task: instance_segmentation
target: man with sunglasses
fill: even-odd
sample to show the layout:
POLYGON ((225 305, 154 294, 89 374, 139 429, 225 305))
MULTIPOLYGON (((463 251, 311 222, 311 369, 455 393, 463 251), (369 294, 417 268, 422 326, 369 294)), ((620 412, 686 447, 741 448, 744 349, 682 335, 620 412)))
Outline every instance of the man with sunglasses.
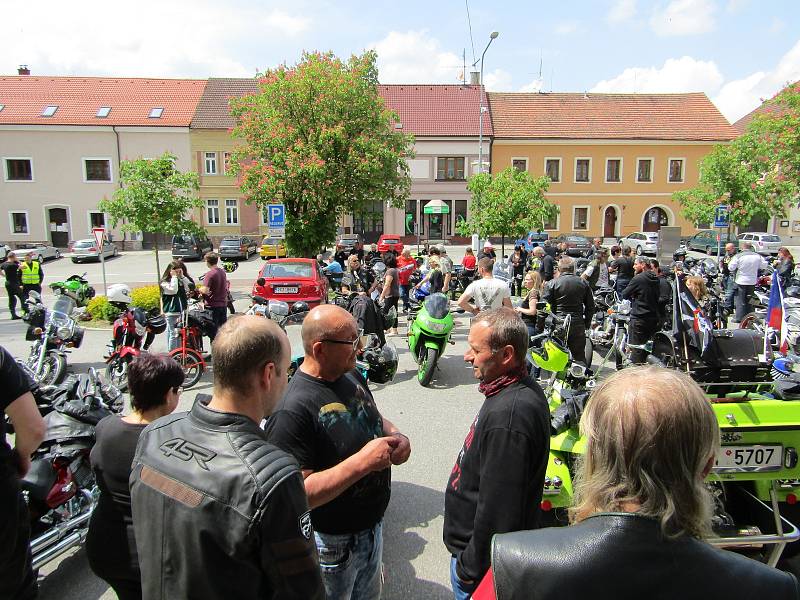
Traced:
POLYGON ((303 322, 302 333, 304 361, 291 380, 281 401, 265 425, 269 441, 293 455, 299 463, 305 482, 322 574, 328 598, 361 600, 381 598, 382 519, 390 498, 390 466, 404 463, 410 455, 410 442, 391 422, 381 416, 365 381, 355 369, 356 356, 360 346, 360 334, 354 317, 342 308, 334 305, 322 305, 313 309, 303 322))

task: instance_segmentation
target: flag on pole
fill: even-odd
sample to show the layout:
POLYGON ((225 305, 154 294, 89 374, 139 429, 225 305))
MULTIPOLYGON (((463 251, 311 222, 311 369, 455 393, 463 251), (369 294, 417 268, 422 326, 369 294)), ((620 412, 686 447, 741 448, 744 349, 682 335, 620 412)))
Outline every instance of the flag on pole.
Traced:
POLYGON ((673 334, 677 336, 681 332, 688 337, 689 343, 695 347, 702 356, 709 347, 713 334, 713 325, 686 286, 684 275, 676 275, 673 296, 673 334))
POLYGON ((780 279, 776 269, 773 274, 767 311, 767 325, 769 329, 779 334, 779 351, 785 355, 788 351, 788 330, 784 308, 783 295, 780 279))

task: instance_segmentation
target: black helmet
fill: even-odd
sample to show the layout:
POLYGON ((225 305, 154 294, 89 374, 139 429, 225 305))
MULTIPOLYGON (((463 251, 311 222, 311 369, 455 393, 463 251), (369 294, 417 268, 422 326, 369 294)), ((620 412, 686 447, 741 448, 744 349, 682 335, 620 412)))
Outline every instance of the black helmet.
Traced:
POLYGON ((673 255, 673 260, 677 262, 678 261, 683 261, 687 254, 686 249, 681 247, 676 250, 673 255))
POLYGON ((303 312, 307 312, 310 310, 308 304, 304 301, 295 301, 290 309, 290 314, 295 314, 303 312))
POLYGON ((398 365, 398 355, 395 347, 392 343, 388 342, 381 347, 369 347, 363 350, 362 358, 368 365, 368 380, 381 384, 390 382, 396 373, 398 365))

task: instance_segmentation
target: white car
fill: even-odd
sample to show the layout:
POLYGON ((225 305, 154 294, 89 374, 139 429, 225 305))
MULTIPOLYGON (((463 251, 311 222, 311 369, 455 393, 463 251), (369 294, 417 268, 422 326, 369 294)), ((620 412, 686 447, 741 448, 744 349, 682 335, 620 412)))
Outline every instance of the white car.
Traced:
POLYGON ((748 241, 752 243, 754 251, 762 255, 777 255, 778 250, 783 244, 781 239, 778 235, 762 232, 750 232, 737 235, 741 249, 741 242, 748 241))
POLYGON ((57 259, 61 257, 59 249, 53 246, 45 244, 26 244, 15 249, 14 252, 20 260, 24 260, 25 256, 30 253, 33 253, 34 259, 39 261, 41 263, 49 259, 57 259))
POLYGON ((655 255, 657 252, 658 232, 634 232, 620 239, 617 244, 621 247, 630 247, 633 252, 638 256, 645 254, 651 254, 655 255))
MULTIPOLYGON (((96 261, 100 260, 96 242, 94 238, 77 240, 72 246, 73 255, 71 260, 74 263, 84 262, 89 260, 96 261)), ((112 243, 104 239, 103 248, 103 258, 116 257, 118 253, 117 247, 112 243)))

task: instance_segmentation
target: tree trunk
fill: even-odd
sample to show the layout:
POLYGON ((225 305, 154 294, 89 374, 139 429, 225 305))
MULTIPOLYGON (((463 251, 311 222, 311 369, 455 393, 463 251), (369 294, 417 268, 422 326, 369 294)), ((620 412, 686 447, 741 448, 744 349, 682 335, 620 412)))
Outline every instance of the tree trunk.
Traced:
POLYGON ((505 240, 505 236, 503 233, 501 236, 501 259, 505 256, 504 245, 505 240))
POLYGON ((159 257, 158 253, 159 249, 159 241, 160 233, 156 231, 155 236, 154 247, 156 267, 156 282, 158 285, 160 281, 161 271, 159 257))

